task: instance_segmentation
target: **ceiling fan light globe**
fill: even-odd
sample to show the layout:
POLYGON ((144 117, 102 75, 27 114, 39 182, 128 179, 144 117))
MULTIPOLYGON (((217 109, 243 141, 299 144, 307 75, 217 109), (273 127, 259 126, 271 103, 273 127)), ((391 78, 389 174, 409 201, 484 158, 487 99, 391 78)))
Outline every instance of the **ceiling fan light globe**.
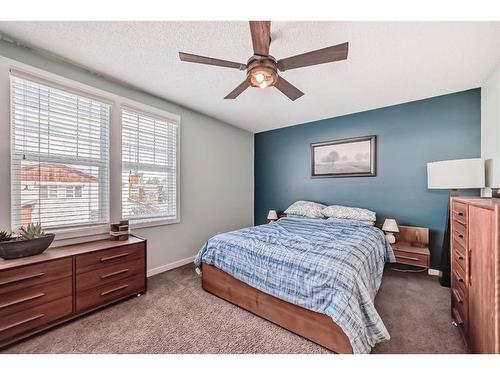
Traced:
POLYGON ((247 79, 251 86, 259 88, 264 88, 268 87, 273 86, 277 79, 277 72, 274 66, 268 66, 261 64, 257 63, 248 70, 247 75, 247 79))

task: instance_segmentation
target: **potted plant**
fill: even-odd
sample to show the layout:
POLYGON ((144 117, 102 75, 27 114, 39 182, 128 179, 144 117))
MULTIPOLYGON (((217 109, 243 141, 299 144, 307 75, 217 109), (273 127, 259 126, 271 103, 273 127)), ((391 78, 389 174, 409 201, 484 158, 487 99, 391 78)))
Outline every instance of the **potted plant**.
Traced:
POLYGON ((48 248, 54 239, 55 235, 51 233, 45 234, 40 223, 35 224, 31 223, 26 226, 27 227, 21 226, 17 232, 17 235, 13 235, 7 232, 3 231, 0 232, 0 257, 4 259, 13 259, 40 254, 48 248))

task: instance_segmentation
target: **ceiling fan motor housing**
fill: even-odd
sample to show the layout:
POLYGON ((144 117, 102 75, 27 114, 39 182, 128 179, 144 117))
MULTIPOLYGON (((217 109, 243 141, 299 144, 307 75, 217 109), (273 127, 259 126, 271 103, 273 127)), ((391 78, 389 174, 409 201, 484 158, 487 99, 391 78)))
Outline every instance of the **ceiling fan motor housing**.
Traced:
POLYGON ((278 76, 277 62, 275 58, 271 56, 264 56, 254 55, 248 60, 247 67, 247 80, 250 85, 254 87, 267 87, 272 86, 277 82, 278 76))

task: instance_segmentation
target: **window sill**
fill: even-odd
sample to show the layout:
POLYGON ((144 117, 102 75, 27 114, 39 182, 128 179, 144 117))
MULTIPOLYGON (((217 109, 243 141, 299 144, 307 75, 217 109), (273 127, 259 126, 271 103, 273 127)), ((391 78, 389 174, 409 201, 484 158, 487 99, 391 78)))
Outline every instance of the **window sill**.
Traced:
POLYGON ((158 219, 148 219, 137 221, 133 221, 129 219, 130 221, 129 227, 131 230, 152 227, 161 226, 180 223, 180 218, 168 219, 160 218, 156 218, 158 219))
POLYGON ((105 234, 109 233, 109 224, 103 224, 94 226, 78 228, 59 229, 55 230, 47 230, 47 233, 55 233, 55 241, 65 240, 69 239, 73 239, 83 237, 105 234))

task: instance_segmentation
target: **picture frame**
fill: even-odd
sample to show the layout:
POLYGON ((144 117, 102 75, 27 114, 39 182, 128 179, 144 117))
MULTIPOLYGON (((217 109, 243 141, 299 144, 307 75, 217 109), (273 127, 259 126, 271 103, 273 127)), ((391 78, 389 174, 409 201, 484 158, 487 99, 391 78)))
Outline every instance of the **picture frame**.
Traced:
POLYGON ((361 177, 372 177, 376 176, 376 161, 377 135, 366 136, 349 138, 315 143, 310 143, 311 165, 311 178, 317 178, 361 177))

